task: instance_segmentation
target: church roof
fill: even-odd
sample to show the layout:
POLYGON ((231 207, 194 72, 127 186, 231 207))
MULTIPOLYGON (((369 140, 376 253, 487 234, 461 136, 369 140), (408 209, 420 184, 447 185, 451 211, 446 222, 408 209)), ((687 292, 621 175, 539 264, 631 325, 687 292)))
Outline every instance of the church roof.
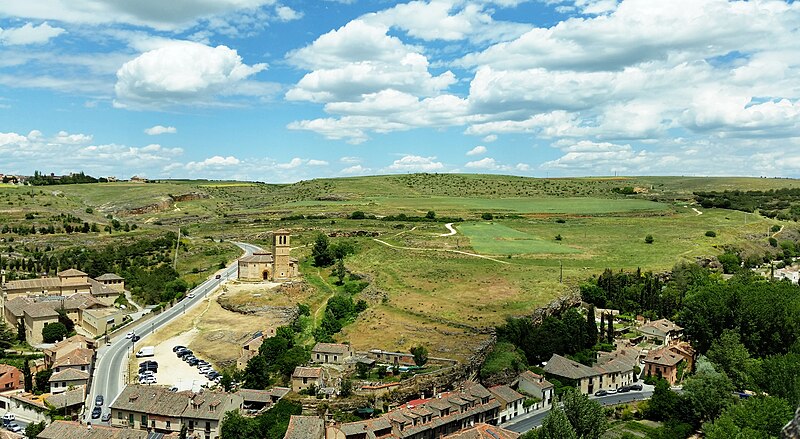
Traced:
POLYGON ((239 259, 240 262, 251 263, 273 263, 273 257, 271 253, 265 252, 258 252, 249 256, 245 256, 239 259))

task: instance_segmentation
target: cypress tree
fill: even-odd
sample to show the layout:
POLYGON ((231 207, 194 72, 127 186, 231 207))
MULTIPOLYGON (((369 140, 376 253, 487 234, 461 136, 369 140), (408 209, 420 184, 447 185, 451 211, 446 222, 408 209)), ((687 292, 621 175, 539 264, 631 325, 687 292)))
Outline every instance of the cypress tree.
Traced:
POLYGON ((607 340, 609 344, 613 344, 614 342, 614 336, 613 319, 613 315, 609 315, 608 319, 607 317, 608 331, 607 336, 607 340))
POLYGON ((598 338, 598 330, 597 325, 595 319, 595 309, 594 305, 590 305, 587 314, 586 331, 586 335, 585 340, 586 348, 591 348, 597 342, 598 338))

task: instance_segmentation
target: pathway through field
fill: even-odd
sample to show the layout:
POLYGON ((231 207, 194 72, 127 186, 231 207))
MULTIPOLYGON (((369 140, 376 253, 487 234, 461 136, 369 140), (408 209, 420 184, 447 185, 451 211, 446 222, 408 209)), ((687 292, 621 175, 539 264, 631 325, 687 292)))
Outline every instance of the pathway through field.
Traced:
POLYGON ((451 236, 456 234, 457 232, 455 228, 453 227, 453 223, 449 223, 445 224, 445 226, 449 231, 449 233, 442 234, 438 235, 443 237, 446 236, 451 236))
POLYGON ((496 259, 491 257, 457 250, 447 249, 425 248, 418 248, 397 246, 378 239, 373 237, 373 240, 388 247, 398 249, 412 250, 421 251, 435 251, 450 252, 486 259, 503 264, 511 264, 508 262, 496 259))
POLYGON ((692 206, 692 210, 698 215, 702 215, 703 213, 704 212, 700 211, 697 209, 693 207, 692 206))
POLYGON ((771 235, 773 239, 774 238, 778 235, 778 234, 782 232, 784 228, 784 225, 781 225, 781 229, 771 235))

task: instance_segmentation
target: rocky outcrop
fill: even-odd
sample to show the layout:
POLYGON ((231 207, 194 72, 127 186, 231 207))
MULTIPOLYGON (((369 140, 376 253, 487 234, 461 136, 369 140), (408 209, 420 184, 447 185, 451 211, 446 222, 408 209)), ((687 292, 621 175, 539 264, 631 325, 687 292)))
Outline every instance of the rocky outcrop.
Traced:
POLYGON ((172 209, 175 203, 209 198, 208 194, 197 192, 191 192, 186 194, 174 195, 170 195, 160 198, 158 202, 143 206, 132 208, 122 209, 117 211, 122 214, 137 215, 148 213, 159 212, 172 209))
POLYGON ((340 230, 334 231, 328 234, 329 237, 376 237, 380 236, 380 233, 376 231, 367 231, 363 230, 353 231, 345 231, 340 230))
POLYGON ((169 196, 176 202, 183 202, 209 198, 209 195, 204 193, 198 192, 191 192, 186 194, 174 195, 169 196))

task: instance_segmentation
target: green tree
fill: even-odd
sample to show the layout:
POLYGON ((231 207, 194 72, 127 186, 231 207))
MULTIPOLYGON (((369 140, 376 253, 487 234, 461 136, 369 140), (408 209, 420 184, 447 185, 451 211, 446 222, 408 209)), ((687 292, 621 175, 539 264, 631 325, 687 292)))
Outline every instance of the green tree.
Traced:
POLYGON ((38 394, 45 393, 49 390, 49 380, 52 374, 52 369, 47 369, 39 371, 35 374, 35 381, 34 392, 38 394))
POLYGON ((312 257, 314 260, 314 264, 318 267, 326 267, 331 265, 332 261, 329 249, 329 241, 328 236, 322 233, 317 233, 312 249, 312 257))
POLYGON ((181 428, 179 434, 179 439, 187 439, 188 433, 188 424, 186 423, 182 423, 181 428))
POLYGON ((535 435, 536 439, 577 439, 579 438, 572 426, 564 410, 558 407, 553 407, 543 421, 541 428, 537 430, 535 435))
POLYGON ((222 375, 220 380, 220 384, 226 392, 230 392, 232 390, 233 384, 233 379, 231 373, 226 369, 227 370, 223 370, 222 375))
POLYGON ((434 220, 436 217, 436 215, 434 211, 428 211, 425 216, 426 219, 430 220, 434 220))
POLYGON ((489 213, 484 213, 480 215, 483 220, 491 221, 493 218, 493 214, 489 213))
POLYGON ((344 285, 344 280, 347 274, 347 271, 344 264, 343 259, 338 259, 332 271, 333 275, 338 278, 338 285, 344 285))
POLYGON ((372 369, 370 365, 366 363, 360 362, 356 364, 356 369, 358 377, 362 379, 366 379, 367 378, 370 371, 372 369))
POLYGON ((46 343, 54 343, 65 338, 68 332, 66 327, 63 323, 57 322, 47 324, 43 327, 42 332, 43 341, 46 343))
POLYGON ((614 343, 614 337, 613 314, 609 314, 608 318, 607 319, 607 341, 610 345, 614 343))
POLYGON ((722 373, 709 371, 696 374, 685 382, 683 386, 684 395, 690 404, 695 416, 700 422, 704 422, 712 420, 716 418, 727 408, 734 403, 735 400, 733 395, 734 387, 729 378, 722 373))
POLYGON ((602 406, 594 400, 590 400, 588 396, 570 388, 563 395, 562 400, 564 413, 572 426, 577 437, 584 439, 598 439, 604 434, 608 427, 602 406))
POLYGON ((785 400, 769 396, 751 397, 726 409, 715 421, 703 424, 703 431, 707 439, 743 438, 752 437, 756 438, 781 437, 781 428, 792 418, 793 410, 785 400))
POLYGON ((708 359, 712 362, 731 379, 734 386, 738 389, 748 389, 751 383, 747 370, 748 366, 751 361, 750 354, 745 346, 741 342, 739 334, 736 331, 725 329, 719 339, 713 341, 712 345, 707 354, 708 359))
MULTIPOLYGON (((269 366, 266 361, 263 355, 259 354, 250 359, 245 367, 243 388, 262 390, 267 388, 270 384, 269 366)), ((230 436, 233 437, 240 437, 238 436, 230 436)), ((250 437, 248 436, 240 436, 243 437, 250 437)))
POLYGON ((413 355, 415 364, 420 367, 424 366, 428 360, 428 349, 424 346, 417 346, 410 349, 410 353, 413 355))
POLYGON ((46 427, 45 421, 42 421, 38 423, 32 423, 28 424, 25 430, 25 434, 26 438, 31 439, 35 439, 46 427))
POLYGON ((66 310, 62 307, 57 310, 58 314, 58 321, 64 325, 66 329, 68 335, 74 331, 75 324, 69 317, 66 310))
POLYGON ((352 382, 352 381, 348 379, 344 379, 341 383, 340 394, 341 397, 346 398, 350 396, 351 396, 353 387, 352 382))
POLYGON ((738 254, 731 252, 727 252, 717 257, 717 258, 720 263, 723 267, 723 271, 727 274, 731 274, 736 272, 740 270, 741 266, 741 259, 738 254))
POLYGON ((238 410, 231 410, 233 411, 226 412, 220 426, 220 437, 223 439, 250 438, 261 437, 256 430, 256 423, 240 414, 238 410))
POLYGON ((4 349, 11 348, 9 347, 13 346, 16 340, 16 335, 2 319, 0 319, 0 353, 4 349))
POLYGON ((25 391, 29 393, 33 391, 33 376, 31 371, 28 357, 23 358, 23 365, 24 387, 25 391))
POLYGON ((583 347, 589 348, 596 344, 598 340, 598 332, 597 323, 595 319, 595 305, 590 305, 587 312, 585 329, 586 333, 586 343, 583 347))
POLYGON ((21 319, 17 326, 17 337, 18 341, 23 342, 27 341, 26 340, 26 331, 24 323, 24 320, 21 319))
POLYGON ((645 243, 650 244, 652 244, 654 241, 654 239, 652 235, 648 234, 645 238, 645 243))
POLYGON ((649 419, 657 421, 663 421, 670 420, 677 412, 677 408, 680 402, 678 395, 670 390, 669 382, 660 377, 657 382, 652 396, 651 397, 644 415, 649 419))
POLYGON ((366 217, 365 213, 362 211, 355 211, 350 215, 350 219, 365 219, 366 217))

